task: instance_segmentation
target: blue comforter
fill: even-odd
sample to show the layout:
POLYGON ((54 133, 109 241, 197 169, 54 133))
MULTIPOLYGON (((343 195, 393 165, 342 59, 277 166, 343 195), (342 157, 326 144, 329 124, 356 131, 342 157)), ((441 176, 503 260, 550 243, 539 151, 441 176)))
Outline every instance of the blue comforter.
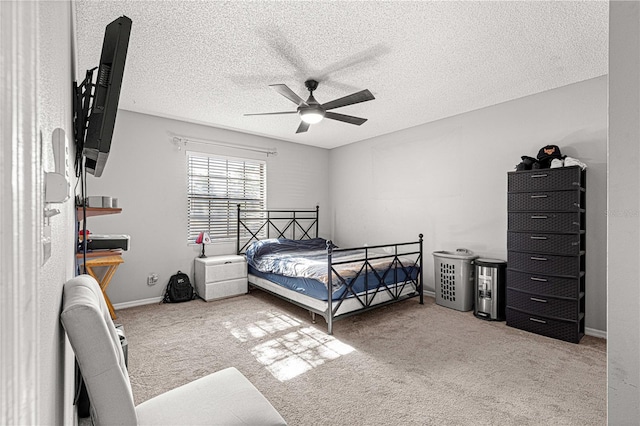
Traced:
MULTIPOLYGON (((326 286, 328 281, 327 247, 327 241, 322 238, 308 240, 268 239, 255 242, 246 250, 247 261, 250 266, 263 273, 272 273, 292 277, 298 277, 314 279, 320 281, 326 286)), ((344 285, 340 278, 346 282, 361 274, 365 256, 365 250, 335 251, 332 256, 333 261, 332 284, 334 290, 344 285)), ((389 268, 394 258, 384 251, 368 250, 368 265, 382 275, 389 268), (386 256, 380 259, 371 259, 378 256, 386 256)), ((408 275, 416 275, 413 266, 414 262, 407 259, 402 259, 402 264, 408 268, 408 275)))

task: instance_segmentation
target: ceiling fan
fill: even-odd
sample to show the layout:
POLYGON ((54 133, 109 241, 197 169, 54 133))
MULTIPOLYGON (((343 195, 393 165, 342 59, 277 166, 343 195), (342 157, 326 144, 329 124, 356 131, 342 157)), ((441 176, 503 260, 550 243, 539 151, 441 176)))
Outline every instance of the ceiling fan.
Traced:
POLYGON ((299 114, 302 121, 297 129, 296 133, 302 133, 307 131, 311 125, 320 122, 323 118, 327 118, 340 121, 351 124, 360 125, 368 120, 363 118, 331 112, 330 110, 375 99, 369 90, 366 89, 338 99, 322 104, 316 101, 313 95, 318 86, 318 81, 310 79, 304 82, 310 93, 309 98, 305 101, 284 84, 269 85, 280 94, 299 106, 296 111, 275 112, 244 114, 245 116, 262 115, 299 114))

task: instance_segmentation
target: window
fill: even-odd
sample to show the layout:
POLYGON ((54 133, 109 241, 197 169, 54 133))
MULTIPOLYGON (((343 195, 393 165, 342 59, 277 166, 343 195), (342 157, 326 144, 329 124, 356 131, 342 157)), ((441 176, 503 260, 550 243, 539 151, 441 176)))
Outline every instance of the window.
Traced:
POLYGON ((188 186, 187 195, 188 203, 187 238, 189 243, 193 243, 200 232, 208 232, 212 240, 221 239, 235 239, 237 234, 237 205, 240 204, 243 210, 266 210, 266 165, 265 161, 243 159, 210 155, 203 153, 187 152, 188 172, 188 186))

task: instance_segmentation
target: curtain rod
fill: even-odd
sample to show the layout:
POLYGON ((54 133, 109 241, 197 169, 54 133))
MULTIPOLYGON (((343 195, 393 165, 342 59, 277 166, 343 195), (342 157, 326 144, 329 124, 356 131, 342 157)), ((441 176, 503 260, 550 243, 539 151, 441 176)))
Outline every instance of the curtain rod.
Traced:
POLYGON ((186 147, 187 143, 203 144, 204 145, 220 146, 245 150, 263 153, 269 156, 277 156, 277 148, 264 148, 231 143, 223 142, 219 141, 207 140, 183 137, 174 136, 171 141, 177 145, 179 150, 181 149, 181 145, 186 147))

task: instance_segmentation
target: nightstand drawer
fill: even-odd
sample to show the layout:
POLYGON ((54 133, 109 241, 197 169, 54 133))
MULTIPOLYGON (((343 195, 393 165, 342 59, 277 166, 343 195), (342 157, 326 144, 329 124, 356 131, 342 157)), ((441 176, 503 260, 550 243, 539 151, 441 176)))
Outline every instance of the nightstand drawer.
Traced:
POLYGON ((197 285, 198 295, 206 301, 208 301, 230 297, 245 294, 248 292, 248 282, 246 277, 231 280, 207 283, 203 285, 197 285))
POLYGON ((224 263, 208 265, 205 268, 205 277, 206 283, 224 281, 240 278, 246 278, 247 274, 247 266, 246 262, 230 262, 224 263))

